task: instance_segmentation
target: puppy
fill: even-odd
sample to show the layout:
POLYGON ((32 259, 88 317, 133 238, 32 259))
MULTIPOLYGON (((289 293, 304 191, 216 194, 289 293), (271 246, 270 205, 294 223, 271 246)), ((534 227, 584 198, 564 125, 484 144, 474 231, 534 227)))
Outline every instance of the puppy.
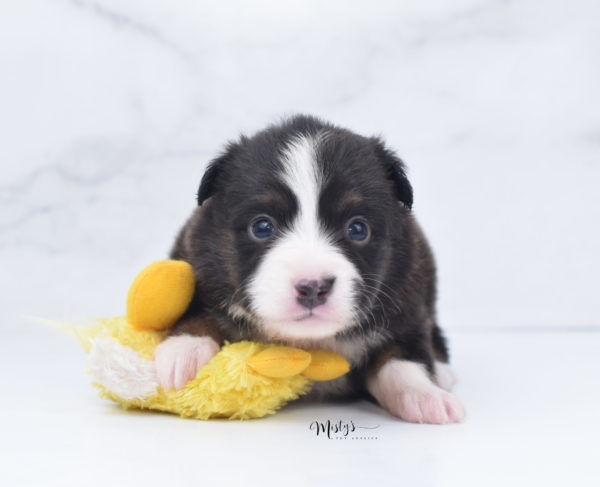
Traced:
POLYGON ((249 137, 243 136, 209 164, 200 185, 196 208, 176 239, 170 258, 188 261, 194 268, 197 280, 195 295, 189 310, 155 351, 155 361, 162 388, 181 388, 220 348, 224 341, 250 340, 282 344, 308 349, 329 349, 348 358, 352 370, 342 378, 314 384, 312 395, 322 397, 371 397, 392 414, 410 422, 442 424, 462 421, 465 412, 458 399, 448 391, 456 381, 448 363, 447 345, 435 317, 435 267, 431 251, 411 211, 414 195, 401 160, 377 138, 367 138, 309 116, 296 116, 249 137))

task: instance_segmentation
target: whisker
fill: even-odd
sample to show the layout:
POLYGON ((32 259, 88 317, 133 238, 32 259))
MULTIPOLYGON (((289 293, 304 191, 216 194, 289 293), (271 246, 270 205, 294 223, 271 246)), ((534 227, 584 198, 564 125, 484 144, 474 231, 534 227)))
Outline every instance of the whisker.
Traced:
POLYGON ((401 301, 397 296, 396 292, 389 286, 379 280, 371 278, 368 275, 364 276, 364 281, 363 285, 381 294, 389 300, 391 305, 399 312, 403 311, 402 310, 400 305, 401 301), (383 287, 389 289, 389 292, 387 292, 380 287, 383 287), (366 283, 371 282, 377 285, 375 286, 366 283))
POLYGON ((390 306, 392 308, 399 312, 402 311, 400 306, 398 300, 394 298, 384 291, 374 286, 364 283, 363 286, 366 290, 370 290, 373 296, 377 298, 382 306, 383 310, 387 309, 382 300, 375 294, 380 294, 389 300, 390 306))

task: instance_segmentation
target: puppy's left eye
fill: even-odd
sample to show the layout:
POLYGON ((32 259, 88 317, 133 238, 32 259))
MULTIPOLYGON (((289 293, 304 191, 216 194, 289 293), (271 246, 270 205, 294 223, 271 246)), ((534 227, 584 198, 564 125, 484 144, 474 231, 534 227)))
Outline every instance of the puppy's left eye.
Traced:
POLYGON ((369 236, 369 229, 368 225, 364 222, 360 220, 352 220, 348 225, 346 231, 346 235, 352 240, 360 242, 364 242, 369 236))

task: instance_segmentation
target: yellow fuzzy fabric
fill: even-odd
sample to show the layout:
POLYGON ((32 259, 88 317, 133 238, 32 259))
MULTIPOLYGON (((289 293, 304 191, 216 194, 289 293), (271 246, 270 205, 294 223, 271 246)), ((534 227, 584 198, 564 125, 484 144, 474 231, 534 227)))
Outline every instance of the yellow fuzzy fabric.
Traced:
MULTIPOLYGON (((231 344, 227 342, 218 354, 206 365, 200 369, 195 379, 189 382, 180 390, 163 391, 159 386, 155 394, 149 397, 126 400, 120 397, 100 384, 93 384, 101 389, 101 396, 119 402, 126 408, 152 409, 174 413, 180 416, 206 420, 213 418, 246 419, 257 418, 272 414, 289 401, 296 399, 310 389, 312 380, 302 375, 278 378, 261 375, 248 365, 248 360, 269 349, 283 348, 273 344, 265 344, 243 341, 231 344)), ((129 325, 125 317, 100 319, 97 325, 77 328, 76 334, 88 352, 97 338, 110 337, 126 347, 134 349, 146 360, 152 360, 154 349, 164 336, 165 332, 143 331, 135 331, 129 325)))

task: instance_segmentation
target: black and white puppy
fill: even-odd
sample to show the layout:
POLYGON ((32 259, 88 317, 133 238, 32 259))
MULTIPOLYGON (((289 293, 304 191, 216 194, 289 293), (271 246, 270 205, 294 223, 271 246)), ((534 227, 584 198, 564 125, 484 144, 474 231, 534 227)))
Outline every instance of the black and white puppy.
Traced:
POLYGON ((448 365, 447 345, 435 317, 435 265, 428 245, 411 212, 413 193, 402 161, 377 138, 364 137, 309 116, 297 116, 228 145, 222 155, 212 161, 204 175, 198 193, 198 206, 178 236, 171 257, 189 262, 194 268, 198 284, 192 305, 167 338, 156 348, 155 363, 163 388, 181 388, 217 352, 224 341, 250 340, 277 343, 308 349, 329 349, 344 356, 351 362, 351 371, 341 378, 316 384, 311 394, 323 397, 373 396, 387 411, 407 421, 437 424, 462 421, 465 412, 458 399, 448 392, 456 379, 448 365))

